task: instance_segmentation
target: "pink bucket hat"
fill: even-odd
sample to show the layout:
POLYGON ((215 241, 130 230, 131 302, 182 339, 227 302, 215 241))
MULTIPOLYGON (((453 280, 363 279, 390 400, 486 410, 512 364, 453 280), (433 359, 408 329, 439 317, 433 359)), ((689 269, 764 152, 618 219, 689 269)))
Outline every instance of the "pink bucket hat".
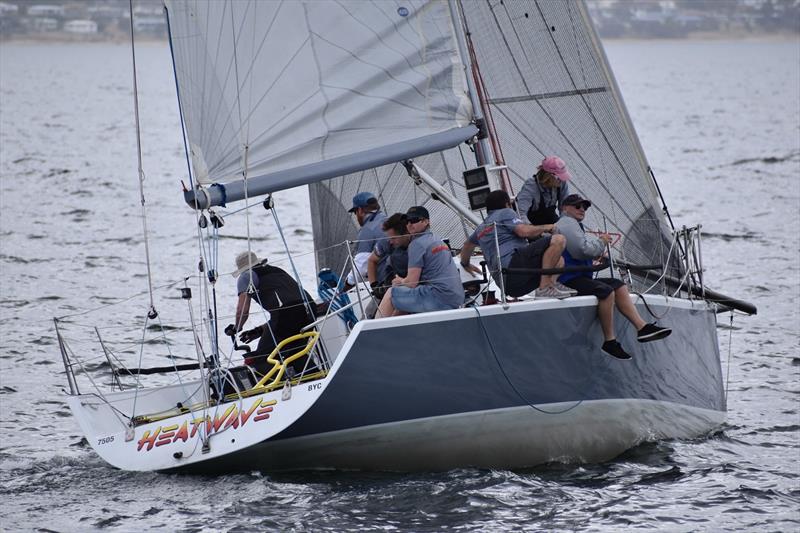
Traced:
POLYGON ((556 156, 547 156, 542 162, 538 168, 556 176, 560 181, 565 182, 569 181, 571 177, 567 169, 566 163, 560 158, 556 156))

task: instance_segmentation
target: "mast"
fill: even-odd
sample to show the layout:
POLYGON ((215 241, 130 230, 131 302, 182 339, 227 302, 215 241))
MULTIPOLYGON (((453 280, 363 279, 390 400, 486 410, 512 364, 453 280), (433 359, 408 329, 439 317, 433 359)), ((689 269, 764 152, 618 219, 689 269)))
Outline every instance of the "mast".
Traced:
MULTIPOLYGON (((464 21, 460 7, 460 1, 454 0, 448 0, 452 17, 452 21, 457 39, 459 54, 465 70, 464 74, 467 82, 468 92, 473 108, 473 116, 478 124, 483 123, 485 129, 485 119, 482 106, 475 83, 471 60, 466 39, 464 21)), ((485 131, 481 131, 478 136, 478 148, 475 153, 477 164, 495 166, 495 159, 485 131)))
POLYGON ((471 40, 467 38, 469 31, 466 25, 466 19, 463 14, 461 0, 449 0, 456 35, 458 39, 459 51, 462 61, 465 66, 465 74, 470 97, 473 107, 473 113, 477 124, 481 125, 481 133, 478 138, 478 148, 476 152, 477 165, 487 165, 490 175, 495 176, 498 186, 510 194, 512 190, 511 184, 507 174, 507 167, 502 163, 498 163, 497 158, 499 154, 499 142, 495 135, 495 131, 490 117, 487 112, 488 108, 485 92, 478 89, 478 84, 481 80, 477 63, 473 61, 474 51, 471 40), (496 145, 498 152, 497 154, 494 149, 496 145))

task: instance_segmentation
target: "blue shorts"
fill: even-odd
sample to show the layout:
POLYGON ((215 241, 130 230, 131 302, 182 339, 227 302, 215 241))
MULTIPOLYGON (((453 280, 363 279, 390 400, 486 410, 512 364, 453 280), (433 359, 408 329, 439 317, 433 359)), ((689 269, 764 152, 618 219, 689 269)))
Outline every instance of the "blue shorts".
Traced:
POLYGON ((394 307, 399 310, 408 313, 415 313, 436 311, 453 309, 453 306, 442 303, 433 289, 430 285, 418 285, 413 288, 402 286, 395 286, 391 288, 391 300, 394 307))

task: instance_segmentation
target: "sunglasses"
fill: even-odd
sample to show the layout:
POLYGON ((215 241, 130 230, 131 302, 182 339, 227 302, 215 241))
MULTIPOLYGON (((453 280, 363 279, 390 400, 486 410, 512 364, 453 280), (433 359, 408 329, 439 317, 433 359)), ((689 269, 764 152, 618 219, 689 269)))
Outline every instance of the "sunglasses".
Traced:
POLYGON ((406 222, 408 223, 406 224, 414 224, 419 222, 424 219, 416 217, 409 217, 406 222))
POLYGON ((579 204, 574 204, 571 206, 577 209, 586 210, 590 207, 583 203, 579 204))

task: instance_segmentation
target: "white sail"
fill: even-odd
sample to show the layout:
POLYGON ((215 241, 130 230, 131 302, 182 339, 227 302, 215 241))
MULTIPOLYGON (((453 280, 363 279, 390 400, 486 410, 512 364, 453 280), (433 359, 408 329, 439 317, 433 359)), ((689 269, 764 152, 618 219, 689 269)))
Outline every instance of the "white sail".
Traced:
POLYGON ((353 172, 392 159, 393 146, 401 146, 399 158, 412 156, 425 149, 445 149, 475 134, 465 74, 447 1, 288 1, 224 0, 208 1, 166 0, 180 99, 189 142, 195 181, 200 184, 225 183, 271 175, 266 192, 327 177, 333 171, 319 162, 336 161, 341 173, 353 172), (304 168, 289 175, 280 172, 304 168))
MULTIPOLYGON (((658 193, 635 132, 629 120, 601 46, 595 34, 582 0, 518 0, 511 2, 459 2, 486 100, 487 120, 501 151, 495 156, 507 166, 513 194, 519 192, 524 181, 533 175, 544 156, 557 155, 566 161, 572 175, 571 190, 591 199, 593 206, 587 216, 587 226, 619 233, 625 237, 620 245, 625 260, 637 264, 666 264, 670 246, 670 229, 661 208, 658 193)), ((459 247, 472 230, 440 203, 421 196, 399 165, 389 165, 311 186, 312 209, 322 215, 313 221, 320 266, 342 264, 342 252, 329 247, 354 237, 356 229, 346 211, 352 195, 360 189, 375 192, 388 212, 403 211, 410 205, 424 203, 431 213, 438 233, 449 238, 454 246, 459 247)), ((466 204, 468 203, 461 172, 476 165, 471 153, 459 147, 416 160, 466 204)), ((669 273, 680 278, 678 266, 669 273)), ((651 283, 643 283, 635 288, 644 289, 651 283)))

